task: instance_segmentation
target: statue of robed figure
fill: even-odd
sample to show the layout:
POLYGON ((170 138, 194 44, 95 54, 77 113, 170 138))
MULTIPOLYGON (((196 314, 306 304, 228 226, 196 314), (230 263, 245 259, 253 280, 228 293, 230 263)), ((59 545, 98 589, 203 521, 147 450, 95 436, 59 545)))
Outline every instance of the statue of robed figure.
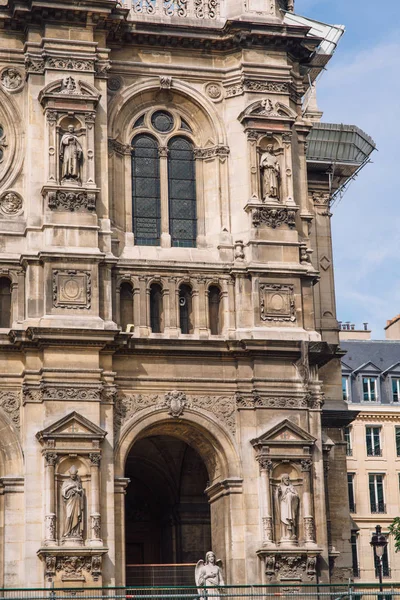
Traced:
POLYGON ((288 474, 284 473, 281 477, 281 483, 277 486, 275 496, 277 510, 281 527, 281 542, 288 541, 295 542, 298 540, 297 531, 297 525, 299 510, 300 499, 297 491, 291 482, 288 474))
POLYGON ((274 152, 273 146, 269 144, 266 149, 266 151, 261 155, 260 164, 262 179, 262 195, 264 202, 270 199, 275 200, 280 200, 280 188, 281 170, 279 160, 274 152))
POLYGON ((69 538, 82 539, 83 526, 84 522, 84 493, 80 477, 79 477, 77 468, 73 465, 69 470, 69 477, 63 483, 61 493, 65 506, 65 512, 64 529, 63 538, 69 538))
POLYGON ((60 157, 62 169, 61 173, 62 177, 62 181, 70 181, 79 183, 81 180, 81 165, 83 154, 82 147, 75 133, 74 126, 70 125, 68 127, 68 132, 62 136, 60 144, 60 157))
POLYGON ((210 551, 206 553, 205 561, 199 560, 196 566, 195 573, 195 577, 196 585, 200 588, 200 586, 208 588, 206 594, 204 589, 198 589, 199 597, 212 596, 214 600, 220 600, 220 593, 219 586, 224 586, 225 584, 223 579, 221 567, 221 561, 216 559, 214 552, 210 551))

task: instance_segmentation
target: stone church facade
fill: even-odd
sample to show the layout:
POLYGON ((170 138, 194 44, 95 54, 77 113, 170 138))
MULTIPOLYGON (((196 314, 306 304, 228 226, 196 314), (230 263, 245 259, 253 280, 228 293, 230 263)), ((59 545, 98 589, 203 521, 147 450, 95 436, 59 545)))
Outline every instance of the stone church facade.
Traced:
POLYGON ((0 1, 0 587, 123 585, 129 580, 129 565, 195 563, 211 547, 222 561, 226 583, 323 582, 346 580, 351 571, 350 532, 343 428, 352 418, 342 400, 330 238, 329 181, 327 171, 307 162, 307 139, 318 115, 301 109, 308 78, 314 79, 330 57, 320 51, 323 38, 310 34, 310 25, 285 21, 293 7, 291 0, 134 0, 127 6, 111 0, 0 1))

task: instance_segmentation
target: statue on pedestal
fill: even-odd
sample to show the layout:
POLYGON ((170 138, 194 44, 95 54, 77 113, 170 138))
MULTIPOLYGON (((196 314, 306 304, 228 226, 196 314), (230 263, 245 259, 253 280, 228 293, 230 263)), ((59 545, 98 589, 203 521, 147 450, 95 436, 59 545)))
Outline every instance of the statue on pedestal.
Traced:
POLYGON ((64 530, 63 537, 65 542, 66 539, 71 540, 81 541, 82 537, 84 521, 84 493, 80 477, 79 477, 77 468, 73 465, 68 471, 69 475, 68 479, 65 480, 62 486, 61 493, 65 506, 65 511, 64 530))
MULTIPOLYGON (((207 596, 213 596, 214 600, 219 600, 220 596, 219 586, 225 586, 221 569, 217 563, 221 564, 221 561, 217 561, 214 552, 210 551, 206 553, 205 561, 199 560, 196 566, 195 573, 195 577, 196 585, 200 587, 212 588, 207 590, 207 596)), ((199 592, 200 598, 205 596, 204 590, 200 589, 199 592)))
POLYGON ((270 199, 275 200, 280 200, 280 186, 281 170, 279 161, 274 152, 272 144, 268 144, 266 151, 262 155, 260 161, 260 165, 262 177, 262 197, 265 202, 270 199))
POLYGON ((62 165, 62 182, 68 182, 70 181, 80 183, 81 179, 81 162, 83 155, 82 147, 75 133, 74 126, 70 125, 68 127, 68 132, 62 136, 60 144, 60 158, 62 165))
POLYGON ((281 482, 277 487, 275 496, 277 509, 281 526, 281 542, 297 542, 298 538, 297 533, 297 527, 300 499, 297 491, 291 483, 289 475, 285 472, 281 477, 281 482))

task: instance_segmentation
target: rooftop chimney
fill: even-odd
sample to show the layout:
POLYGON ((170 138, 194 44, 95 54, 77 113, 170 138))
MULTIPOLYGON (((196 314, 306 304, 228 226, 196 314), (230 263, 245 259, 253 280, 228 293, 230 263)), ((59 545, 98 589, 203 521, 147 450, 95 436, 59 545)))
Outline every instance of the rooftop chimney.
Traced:
POLYGON ((385 333, 386 339, 391 340, 400 340, 400 315, 398 315, 392 319, 387 321, 387 324, 385 328, 385 333))
MULTIPOLYGON (((347 320, 346 322, 339 322, 340 331, 339 332, 339 337, 340 341, 357 340, 371 340, 371 330, 368 329, 368 323, 366 322, 363 323, 363 329, 356 329, 356 325, 347 320)), ((399 324, 400 322, 400 314, 399 316, 399 324)), ((400 323, 399 326, 400 329, 400 323)))

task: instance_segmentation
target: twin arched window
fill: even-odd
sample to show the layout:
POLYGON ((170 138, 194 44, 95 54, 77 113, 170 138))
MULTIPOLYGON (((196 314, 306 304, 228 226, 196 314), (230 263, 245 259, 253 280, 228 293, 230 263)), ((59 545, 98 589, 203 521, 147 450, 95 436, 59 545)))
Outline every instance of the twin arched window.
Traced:
POLYGON ((197 231, 195 167, 194 145, 188 135, 192 130, 184 120, 165 111, 157 111, 150 115, 142 115, 136 122, 134 127, 143 130, 132 139, 132 180, 133 228, 136 245, 160 246, 163 238, 170 240, 171 246, 180 247, 195 247, 197 231))

